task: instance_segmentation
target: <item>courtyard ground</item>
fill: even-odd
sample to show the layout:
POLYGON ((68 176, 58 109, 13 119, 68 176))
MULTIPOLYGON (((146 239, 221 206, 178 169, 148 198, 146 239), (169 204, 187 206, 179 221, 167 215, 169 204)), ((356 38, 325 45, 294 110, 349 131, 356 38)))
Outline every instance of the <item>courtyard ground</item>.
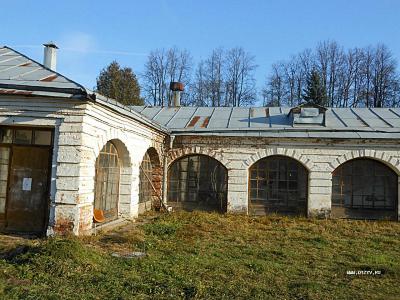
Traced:
POLYGON ((180 213, 163 215, 151 214, 140 218, 138 222, 95 236, 78 238, 74 237, 34 239, 4 235, 0 235, 0 298, 6 299, 253 299, 400 299, 400 223, 385 221, 318 220, 272 216, 268 217, 253 217, 204 213, 180 213), (363 274, 347 274, 347 271, 364 271, 363 274), (135 251, 137 255, 146 254, 142 257, 132 257, 135 251))

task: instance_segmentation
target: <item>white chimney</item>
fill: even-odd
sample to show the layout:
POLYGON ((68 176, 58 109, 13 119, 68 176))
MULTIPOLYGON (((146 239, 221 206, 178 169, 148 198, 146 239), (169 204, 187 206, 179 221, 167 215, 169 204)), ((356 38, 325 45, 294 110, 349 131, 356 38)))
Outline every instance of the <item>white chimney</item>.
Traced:
POLYGON ((54 71, 56 71, 56 65, 57 57, 56 52, 58 48, 55 44, 54 42, 50 42, 43 45, 45 46, 44 50, 44 58, 43 65, 48 68, 54 71))

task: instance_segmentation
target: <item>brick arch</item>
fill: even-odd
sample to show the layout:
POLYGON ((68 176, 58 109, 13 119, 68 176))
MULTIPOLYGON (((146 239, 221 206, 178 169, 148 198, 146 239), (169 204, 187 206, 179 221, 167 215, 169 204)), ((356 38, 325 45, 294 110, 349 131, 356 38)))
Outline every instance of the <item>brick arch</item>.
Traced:
POLYGON ((168 155, 169 160, 168 165, 169 166, 176 160, 184 156, 196 154, 199 155, 205 155, 213 158, 219 162, 227 169, 228 169, 229 162, 222 154, 217 152, 213 150, 200 147, 185 147, 187 148, 183 148, 175 149, 171 150, 168 155))
POLYGON ((151 158, 154 163, 159 165, 162 166, 163 162, 161 153, 162 153, 161 149, 155 145, 151 145, 146 149, 145 153, 149 153, 149 154, 151 158))
POLYGON ((400 160, 393 156, 387 154, 383 151, 367 150, 354 150, 346 153, 333 160, 329 165, 330 167, 330 172, 332 172, 338 167, 342 164, 353 159, 358 158, 368 158, 376 160, 383 163, 394 171, 398 175, 400 175, 400 160))
MULTIPOLYGON (((143 163, 143 159, 147 153, 149 155, 152 171, 151 169, 151 174, 150 178, 144 177, 142 178, 140 174, 142 174, 142 169, 139 170, 139 195, 141 192, 141 184, 142 184, 141 180, 146 180, 150 179, 152 187, 147 186, 146 188, 150 189, 152 197, 151 205, 158 207, 161 205, 160 200, 162 196, 162 175, 163 177, 162 161, 161 157, 159 153, 155 147, 152 146, 147 149, 140 163, 141 167, 143 163)), ((147 210, 147 206, 144 204, 144 210, 147 210)), ((142 210, 140 207, 139 210, 142 210)), ((141 211, 138 212, 141 213, 141 211)))
POLYGON ((251 156, 243 162, 244 165, 247 169, 251 167, 254 163, 263 158, 265 158, 269 156, 278 155, 289 157, 296 160, 297 161, 304 166, 307 170, 307 171, 311 171, 313 169, 314 165, 311 160, 307 158, 298 151, 294 149, 278 148, 271 148, 269 149, 264 149, 257 152, 251 156))

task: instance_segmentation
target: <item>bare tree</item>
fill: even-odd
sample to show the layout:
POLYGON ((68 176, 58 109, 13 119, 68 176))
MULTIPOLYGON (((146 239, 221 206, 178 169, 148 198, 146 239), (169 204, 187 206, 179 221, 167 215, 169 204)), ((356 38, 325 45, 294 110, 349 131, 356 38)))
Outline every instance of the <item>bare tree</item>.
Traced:
MULTIPOLYGON (((192 59, 190 53, 186 50, 181 51, 176 48, 172 48, 167 50, 163 49, 156 49, 149 54, 145 67, 145 71, 142 76, 144 84, 143 84, 146 95, 146 100, 154 105, 165 106, 170 104, 171 98, 171 94, 169 90, 169 83, 172 81, 177 81, 182 82, 186 85, 189 85, 192 65, 192 59)), ((185 98, 183 95, 183 102, 185 98)))
POLYGON ((245 106, 254 103, 256 95, 254 72, 257 67, 255 63, 255 57, 246 52, 241 47, 237 47, 228 51, 226 57, 226 69, 227 73, 226 90, 227 97, 226 98, 227 102, 225 104, 228 106, 245 106))
POLYGON ((190 87, 191 91, 190 96, 190 100, 187 104, 191 105, 202 106, 207 106, 209 105, 208 96, 209 92, 208 91, 208 83, 206 77, 207 77, 206 70, 206 66, 205 68, 206 63, 203 59, 198 65, 195 73, 195 77, 190 87))
POLYGON ((263 98, 265 106, 280 106, 284 104, 284 97, 286 94, 286 88, 284 84, 285 80, 285 70, 286 66, 282 63, 272 64, 272 73, 267 80, 266 85, 262 91, 263 98))
MULTIPOLYGON (((302 76, 301 74, 301 70, 299 67, 299 62, 294 56, 286 63, 281 63, 281 67, 283 70, 284 75, 283 82, 284 86, 286 83, 287 105, 294 106, 300 104, 302 84, 299 88, 299 83, 303 79, 298 77, 302 76)), ((277 73, 275 69, 272 73, 277 73)))
POLYGON ((193 103, 197 103, 200 101, 203 105, 212 106, 241 106, 254 103, 256 95, 254 72, 257 66, 255 64, 255 58, 241 48, 236 48, 226 51, 221 48, 218 48, 213 50, 209 57, 203 61, 199 63, 194 80, 193 87, 193 94, 191 97, 193 103))
POLYGON ((393 88, 394 81, 396 80, 395 75, 396 63, 391 53, 385 45, 380 44, 376 48, 374 58, 372 77, 373 91, 373 99, 375 107, 382 107, 391 102, 389 97, 392 96, 393 88))
POLYGON ((224 78, 225 72, 225 66, 224 51, 221 47, 213 50, 211 55, 205 62, 207 83, 208 89, 208 96, 210 100, 212 106, 222 106, 223 104, 224 87, 225 77, 224 78))
POLYGON ((201 103, 206 106, 224 106, 224 99, 226 84, 225 86, 226 80, 225 52, 221 47, 213 50, 209 57, 199 62, 197 68, 192 86, 193 87, 191 99, 192 99, 192 104, 201 103))
POLYGON ((262 93, 265 104, 286 105, 292 106, 300 103, 301 92, 304 88, 306 76, 313 69, 317 70, 327 94, 328 106, 336 107, 363 106, 369 107, 398 106, 400 101, 400 86, 399 75, 396 69, 396 62, 391 53, 385 45, 378 45, 374 47, 356 48, 345 51, 335 41, 327 41, 319 44, 314 51, 308 49, 291 58, 287 61, 272 65, 271 71, 262 93))
MULTIPOLYGON (((190 85, 191 77, 190 79, 191 74, 192 64, 192 58, 190 54, 187 50, 180 51, 175 47, 167 50, 167 72, 168 82, 181 82, 188 86, 190 85)), ((168 105, 171 105, 172 97, 172 93, 168 87, 166 91, 167 97, 167 101, 168 105)), ((186 98, 188 94, 187 89, 181 96, 181 100, 184 104, 186 98)))
POLYGON ((144 90, 146 93, 146 100, 150 102, 155 106, 159 105, 163 106, 167 103, 166 98, 167 70, 167 57, 166 53, 164 49, 158 49, 151 52, 148 57, 147 61, 145 65, 145 71, 143 75, 144 86, 144 90))

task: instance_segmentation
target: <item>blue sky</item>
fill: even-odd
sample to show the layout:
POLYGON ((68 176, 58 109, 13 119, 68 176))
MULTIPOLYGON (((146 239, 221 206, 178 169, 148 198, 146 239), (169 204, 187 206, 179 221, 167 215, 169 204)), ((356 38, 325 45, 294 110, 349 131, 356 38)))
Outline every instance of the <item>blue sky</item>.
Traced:
POLYGON ((188 49, 196 61, 209 55, 212 49, 221 46, 226 48, 241 46, 254 55, 259 66, 256 73, 257 85, 261 88, 272 63, 286 58, 306 48, 313 48, 320 40, 335 40, 345 47, 364 46, 381 42, 386 44, 391 50, 396 58, 400 61, 400 1, 379 0, 295 1, 230 0, 172 1, 165 0, 129 1, 74 1, 24 1, 14 0, 1 3, 2 14, 0 30, 0 44, 8 45, 41 62, 43 53, 42 44, 53 39, 60 47, 58 55, 58 71, 90 88, 94 88, 96 77, 100 70, 114 59, 124 66, 131 66, 136 73, 141 73, 148 53, 153 49, 175 46, 188 49))

